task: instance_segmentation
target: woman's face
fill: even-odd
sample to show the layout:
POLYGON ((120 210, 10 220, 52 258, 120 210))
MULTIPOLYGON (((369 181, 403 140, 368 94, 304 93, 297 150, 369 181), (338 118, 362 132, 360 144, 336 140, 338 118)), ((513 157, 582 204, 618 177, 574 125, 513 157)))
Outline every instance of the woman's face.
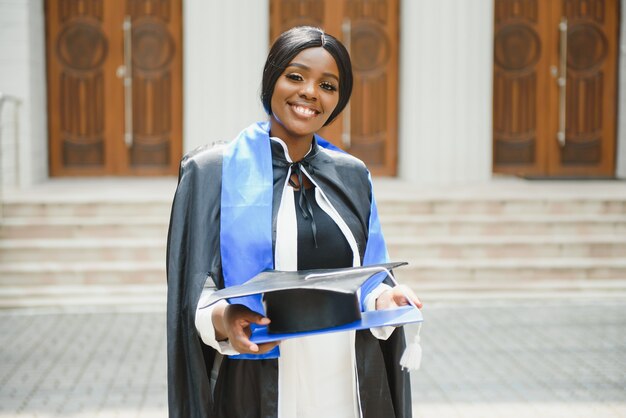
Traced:
POLYGON ((337 65, 331 54, 322 47, 307 48, 296 55, 276 82, 271 100, 272 135, 280 138, 286 141, 302 139, 311 139, 312 134, 320 130, 331 115, 339 101, 339 73, 337 65))

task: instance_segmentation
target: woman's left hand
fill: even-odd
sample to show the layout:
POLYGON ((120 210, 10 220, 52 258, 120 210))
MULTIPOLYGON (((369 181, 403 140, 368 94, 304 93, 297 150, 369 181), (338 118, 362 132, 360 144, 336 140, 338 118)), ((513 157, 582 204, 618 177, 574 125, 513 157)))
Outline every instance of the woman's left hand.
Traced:
POLYGON ((408 287, 403 285, 399 285, 388 290, 379 295, 376 301, 376 309, 378 310, 391 308, 408 305, 409 301, 407 297, 412 301, 415 306, 421 309, 423 305, 414 292, 408 287))

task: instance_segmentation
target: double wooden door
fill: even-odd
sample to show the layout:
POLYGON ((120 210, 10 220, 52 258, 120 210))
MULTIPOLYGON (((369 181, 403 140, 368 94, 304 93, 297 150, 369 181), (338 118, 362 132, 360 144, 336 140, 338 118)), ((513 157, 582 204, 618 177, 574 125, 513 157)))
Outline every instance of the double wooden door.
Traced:
POLYGON ((349 50, 353 66, 354 84, 352 96, 348 106, 337 119, 319 134, 364 161, 375 175, 395 175, 397 163, 397 102, 398 58, 398 0, 270 0, 271 38, 272 43, 283 31, 295 26, 304 25, 319 27, 340 40, 349 50))
POLYGON ((615 168, 618 23, 619 9, 618 0, 495 0, 494 79, 493 112, 493 155, 495 172, 534 176, 563 177, 613 177, 615 168))
POLYGON ((46 5, 48 96, 48 115, 51 176, 91 175, 156 175, 175 174, 182 151, 182 107, 181 0, 47 0, 46 5))

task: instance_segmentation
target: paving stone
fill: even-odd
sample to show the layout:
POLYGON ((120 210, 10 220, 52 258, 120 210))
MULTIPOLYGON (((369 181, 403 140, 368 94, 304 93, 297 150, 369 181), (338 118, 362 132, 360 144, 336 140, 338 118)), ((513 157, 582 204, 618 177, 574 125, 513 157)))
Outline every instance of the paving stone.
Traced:
MULTIPOLYGON (((431 302, 425 306, 422 332, 423 368, 412 374, 414 417, 486 418, 493 417, 596 417, 626 417, 626 300, 617 298, 587 299, 554 298, 547 300, 463 300, 451 302, 431 302)), ((164 312, 41 312, 36 311, 0 311, 0 418, 27 417, 167 417, 165 317, 164 312)))
POLYGON ((458 417, 481 416, 518 416, 510 411, 516 409, 523 411, 520 416, 594 416, 611 417, 626 416, 626 377, 623 366, 626 356, 626 308, 621 300, 577 301, 562 300, 554 302, 515 302, 494 306, 475 304, 470 306, 437 304, 424 307, 425 324, 422 331, 423 369, 413 375, 413 387, 416 416, 449 416, 458 417), (594 410, 593 414, 575 413, 571 404, 580 404, 594 410), (497 408, 502 403, 512 403, 516 408, 497 408))

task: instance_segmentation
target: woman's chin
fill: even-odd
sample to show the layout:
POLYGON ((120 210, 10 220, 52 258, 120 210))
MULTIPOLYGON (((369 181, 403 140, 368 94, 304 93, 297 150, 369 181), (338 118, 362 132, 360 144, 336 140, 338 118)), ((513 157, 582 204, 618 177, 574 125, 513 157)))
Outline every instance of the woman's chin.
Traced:
MULTIPOLYGON (((322 128, 318 123, 311 123, 311 121, 290 121, 287 123, 283 123, 280 121, 272 120, 272 124, 277 123, 281 125, 281 130, 288 135, 293 138, 309 138, 313 136, 316 132, 322 128)), ((278 131, 272 128, 272 134, 277 136, 278 131)))

